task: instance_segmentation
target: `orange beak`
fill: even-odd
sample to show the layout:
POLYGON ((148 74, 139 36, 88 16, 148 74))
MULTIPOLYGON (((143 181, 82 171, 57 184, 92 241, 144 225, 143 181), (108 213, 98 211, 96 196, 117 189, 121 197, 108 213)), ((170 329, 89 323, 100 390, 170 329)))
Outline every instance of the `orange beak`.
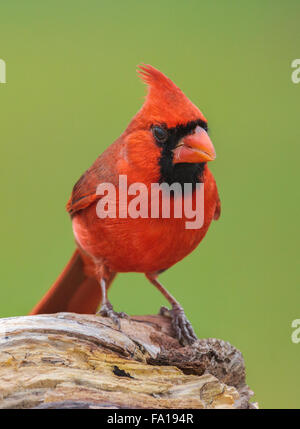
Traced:
POLYGON ((174 164, 179 163, 200 163, 209 161, 213 161, 216 157, 215 149, 206 131, 201 127, 197 126, 194 133, 183 138, 180 141, 173 151, 174 155, 173 162, 174 164))

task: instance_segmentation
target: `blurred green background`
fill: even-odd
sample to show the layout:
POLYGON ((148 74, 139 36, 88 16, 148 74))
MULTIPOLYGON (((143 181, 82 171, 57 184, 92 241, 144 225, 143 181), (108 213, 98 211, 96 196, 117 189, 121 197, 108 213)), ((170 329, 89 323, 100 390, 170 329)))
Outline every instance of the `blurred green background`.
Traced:
MULTIPOLYGON (((213 223, 205 239, 194 253, 162 275, 161 280, 183 305, 199 336, 220 338, 229 341, 241 350, 246 360, 247 379, 261 407, 300 408, 300 344, 292 344, 292 320, 300 317, 299 256, 299 221, 300 86, 291 82, 291 61, 300 57, 300 1, 254 1, 250 3, 234 1, 150 1, 58 1, 46 2, 10 0, 0 6, 0 57, 7 62, 7 84, 0 84, 1 206, 1 264, 0 317, 26 314, 53 282, 72 253, 74 246, 70 220, 64 208, 74 183, 104 149, 119 136, 143 102, 145 88, 136 76, 135 69, 139 62, 150 63, 163 71, 197 104, 207 117, 218 157, 211 166, 217 181, 222 202, 222 217, 213 223)), ((132 314, 156 313, 164 300, 140 273, 118 275, 109 295, 116 308, 132 314)))

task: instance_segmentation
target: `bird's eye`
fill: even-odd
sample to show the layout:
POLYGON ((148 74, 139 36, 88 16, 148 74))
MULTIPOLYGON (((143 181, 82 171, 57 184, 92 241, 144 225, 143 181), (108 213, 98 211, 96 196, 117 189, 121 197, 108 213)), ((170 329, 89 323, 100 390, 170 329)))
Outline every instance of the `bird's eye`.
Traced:
POLYGON ((153 134, 155 138, 159 143, 163 143, 167 140, 168 136, 168 134, 167 130, 161 127, 155 126, 152 129, 153 134))

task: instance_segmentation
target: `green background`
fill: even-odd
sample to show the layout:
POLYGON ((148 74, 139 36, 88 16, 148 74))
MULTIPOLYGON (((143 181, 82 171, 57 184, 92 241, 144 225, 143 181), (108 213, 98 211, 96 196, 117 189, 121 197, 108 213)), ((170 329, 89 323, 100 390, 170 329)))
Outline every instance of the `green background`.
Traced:
MULTIPOLYGON (((222 217, 213 223, 205 239, 194 253, 162 275, 161 280, 183 305, 199 336, 221 338, 229 341, 242 351, 246 361, 247 379, 261 407, 299 408, 300 398, 299 344, 291 343, 292 321, 300 317, 299 258, 299 114, 300 86, 291 82, 291 60, 300 57, 300 1, 255 1, 249 2, 227 1, 112 1, 18 1, 12 0, 0 5, 0 57, 7 62, 7 84, 0 84, 1 210, 1 259, 0 317, 26 314, 56 278, 74 249, 71 224, 64 207, 73 185, 82 173, 111 142, 118 137, 142 103, 145 89, 135 74, 136 65, 141 62, 150 63, 163 71, 197 104, 207 117, 218 157, 211 166, 217 181, 222 202, 222 217)), ((116 308, 132 314, 155 313, 165 301, 141 274, 124 274, 117 277, 109 295, 116 308)))

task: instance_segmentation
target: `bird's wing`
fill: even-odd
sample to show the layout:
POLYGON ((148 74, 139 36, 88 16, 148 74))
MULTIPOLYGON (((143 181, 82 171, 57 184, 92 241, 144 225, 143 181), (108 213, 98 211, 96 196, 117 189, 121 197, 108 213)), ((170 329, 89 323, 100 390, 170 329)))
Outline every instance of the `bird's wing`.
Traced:
POLYGON ((206 165, 205 172, 205 183, 212 189, 211 191, 213 196, 212 198, 212 202, 215 203, 215 209, 213 217, 214 220, 218 220, 221 214, 221 202, 219 196, 216 182, 214 177, 212 173, 208 167, 206 165))
POLYGON ((218 197, 215 210, 214 216, 214 220, 218 220, 221 214, 221 202, 218 194, 217 198, 218 197))
POLYGON ((68 212, 72 216, 79 211, 89 206, 94 202, 101 198, 101 195, 97 195, 96 192, 98 185, 102 183, 111 183, 117 186, 118 182, 118 175, 116 167, 116 163, 118 158, 118 152, 119 146, 116 141, 101 155, 97 159, 91 167, 82 175, 73 188, 71 196, 66 206, 68 212))

